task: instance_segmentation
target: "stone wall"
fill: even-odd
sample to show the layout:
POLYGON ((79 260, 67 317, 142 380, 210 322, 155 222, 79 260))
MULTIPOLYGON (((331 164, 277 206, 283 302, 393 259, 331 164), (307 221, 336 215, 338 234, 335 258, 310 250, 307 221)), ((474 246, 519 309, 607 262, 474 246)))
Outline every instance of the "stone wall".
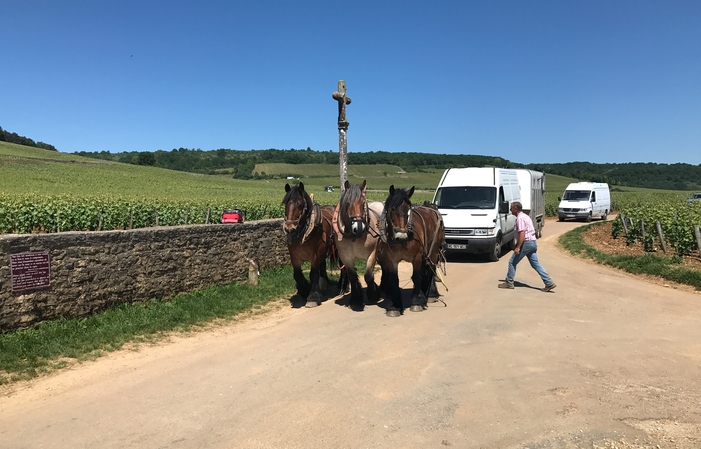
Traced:
POLYGON ((289 259, 280 219, 237 224, 223 224, 149 228, 120 231, 88 232, 71 232, 51 234, 0 235, 0 333, 5 333, 63 316, 80 317, 123 303, 132 303, 164 298, 212 285, 222 285, 248 278, 249 259, 255 260, 262 270, 289 264, 289 259), (10 254, 47 251, 50 258, 50 286, 35 290, 12 292, 10 254))

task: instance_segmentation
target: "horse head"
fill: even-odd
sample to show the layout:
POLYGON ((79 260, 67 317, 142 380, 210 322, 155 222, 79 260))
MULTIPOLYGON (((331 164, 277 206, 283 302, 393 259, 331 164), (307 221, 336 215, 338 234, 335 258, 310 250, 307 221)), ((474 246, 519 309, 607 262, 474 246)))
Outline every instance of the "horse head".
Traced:
POLYGON ((282 202, 285 206, 285 220, 283 224, 283 231, 290 237, 301 236, 305 231, 308 224, 307 222, 311 212, 313 205, 311 198, 308 193, 304 190, 304 185, 301 181, 298 186, 290 187, 289 182, 285 187, 286 194, 282 202))
POLYGON ((411 222, 412 214, 411 201, 410 199, 414 192, 414 185, 409 189, 396 188, 392 184, 389 191, 390 193, 385 203, 384 212, 386 223, 386 233, 389 239, 399 241, 411 240, 412 229, 411 222))
POLYGON ((340 232, 353 238, 361 236, 368 228, 369 224, 368 209, 366 195, 366 183, 365 179, 360 185, 353 184, 346 180, 344 185, 344 189, 339 201, 339 210, 340 232))

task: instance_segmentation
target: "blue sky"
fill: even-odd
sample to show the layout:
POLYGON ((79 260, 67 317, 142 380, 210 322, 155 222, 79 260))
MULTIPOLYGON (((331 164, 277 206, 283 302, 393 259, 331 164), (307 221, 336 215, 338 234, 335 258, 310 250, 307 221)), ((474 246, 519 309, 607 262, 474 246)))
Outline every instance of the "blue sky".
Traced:
POLYGON ((230 149, 305 148, 338 151, 337 105, 331 96, 341 78, 346 81, 352 102, 348 107, 348 151, 399 151, 500 156, 520 163, 586 161, 598 163, 644 162, 701 164, 701 1, 345 1, 130 1, 0 0, 2 19, 0 37, 0 127, 54 145, 61 151, 151 151, 177 148, 230 149))

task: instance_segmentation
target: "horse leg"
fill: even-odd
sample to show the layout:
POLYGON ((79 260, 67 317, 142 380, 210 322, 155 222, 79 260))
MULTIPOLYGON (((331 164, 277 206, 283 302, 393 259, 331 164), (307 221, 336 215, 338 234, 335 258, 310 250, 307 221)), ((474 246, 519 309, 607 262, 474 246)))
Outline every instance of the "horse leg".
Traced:
POLYGON ((339 279, 337 285, 339 290, 339 294, 345 294, 350 292, 350 282, 348 276, 347 271, 345 267, 340 269, 339 279))
POLYGON ((386 270, 383 269, 381 272, 381 279, 379 287, 380 293, 385 295, 389 295, 389 281, 386 270))
POLYGON ((359 281, 357 273, 353 265, 346 265, 346 274, 351 287, 351 296, 349 302, 350 308, 354 311, 364 311, 364 304, 362 287, 359 281))
POLYGON ((310 272, 310 277, 311 291, 308 297, 305 305, 308 309, 320 305, 322 297, 321 295, 319 283, 320 279, 320 271, 318 265, 312 265, 310 272))
POLYGON ((364 279, 366 283, 367 287, 367 292, 368 304, 376 304, 379 300, 381 296, 380 290, 375 282, 374 277, 374 268, 376 260, 376 253, 377 252, 373 251, 366 261, 366 269, 364 275, 364 279))
POLYGON ((412 300, 412 304, 410 308, 411 312, 419 312, 423 311, 427 303, 425 294, 422 290, 422 281, 424 277, 422 274, 423 270, 423 262, 415 260, 412 265, 413 267, 412 279, 413 283, 412 300))
POLYGON ((321 258, 319 265, 319 291, 324 292, 328 289, 329 281, 326 269, 326 258, 321 258))
POLYGON ((401 291, 399 287, 399 279, 397 269, 397 267, 387 267, 387 283, 388 295, 390 299, 390 303, 387 308, 386 316, 391 317, 400 317, 403 313, 403 305, 401 295, 401 291))
POLYGON ((293 276, 296 282, 297 294, 302 298, 307 298, 310 292, 310 284, 306 279, 304 275, 301 267, 302 265, 302 261, 296 258, 292 258, 293 272, 293 276))
POLYGON ((430 303, 437 302, 437 298, 439 298, 440 294, 437 288, 436 277, 433 271, 428 264, 424 264, 423 274, 422 281, 422 290, 427 297, 430 303))

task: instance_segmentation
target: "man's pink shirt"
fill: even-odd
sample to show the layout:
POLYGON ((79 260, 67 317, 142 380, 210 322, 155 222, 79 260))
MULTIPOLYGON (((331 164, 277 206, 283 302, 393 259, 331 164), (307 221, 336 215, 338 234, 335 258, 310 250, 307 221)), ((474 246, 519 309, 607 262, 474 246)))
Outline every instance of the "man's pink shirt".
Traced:
POLYGON ((516 221, 515 228, 517 232, 525 231, 525 241, 536 240, 535 230, 531 219, 526 213, 522 212, 517 215, 516 221))

